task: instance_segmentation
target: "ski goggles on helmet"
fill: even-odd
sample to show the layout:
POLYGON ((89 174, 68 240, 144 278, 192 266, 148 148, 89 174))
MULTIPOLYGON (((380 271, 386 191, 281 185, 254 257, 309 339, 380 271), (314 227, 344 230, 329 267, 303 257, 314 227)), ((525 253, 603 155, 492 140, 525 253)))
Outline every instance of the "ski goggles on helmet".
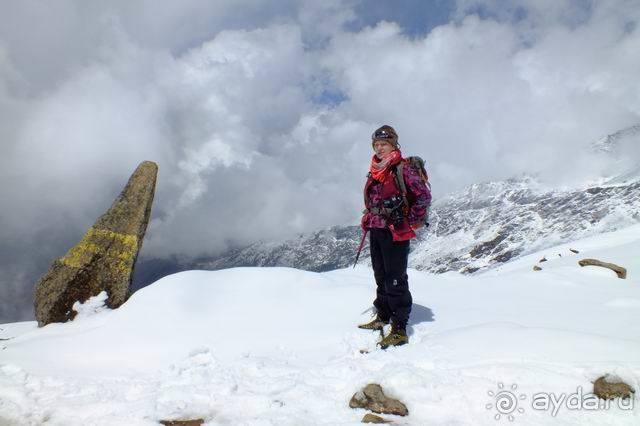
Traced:
POLYGON ((377 129, 372 135, 372 140, 383 139, 396 139, 395 135, 388 130, 386 129, 377 129))

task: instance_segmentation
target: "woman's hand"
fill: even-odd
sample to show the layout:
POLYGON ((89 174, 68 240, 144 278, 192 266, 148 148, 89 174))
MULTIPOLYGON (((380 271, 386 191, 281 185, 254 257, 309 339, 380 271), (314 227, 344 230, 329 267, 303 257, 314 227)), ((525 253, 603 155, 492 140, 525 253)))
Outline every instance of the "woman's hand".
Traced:
POLYGON ((361 219, 361 221, 360 225, 363 230, 366 230, 367 228, 368 223, 369 219, 369 213, 365 213, 361 219))

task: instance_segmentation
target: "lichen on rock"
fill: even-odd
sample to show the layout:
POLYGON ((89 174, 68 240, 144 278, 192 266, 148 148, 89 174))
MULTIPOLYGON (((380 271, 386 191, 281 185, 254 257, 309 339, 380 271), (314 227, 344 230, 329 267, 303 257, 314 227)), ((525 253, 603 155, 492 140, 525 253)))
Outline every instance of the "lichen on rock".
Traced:
POLYGON ((145 161, 138 166, 123 190, 110 207, 85 234, 79 243, 73 247, 63 256, 55 260, 50 268, 35 286, 35 312, 39 327, 54 322, 65 322, 74 318, 77 312, 72 309, 75 302, 83 302, 105 290, 108 296, 106 304, 109 308, 116 308, 123 304, 129 296, 134 266, 144 238, 149 219, 154 196, 158 166, 154 162, 145 161))
POLYGON ((635 391, 632 387, 625 383, 619 377, 608 375, 599 377, 594 383, 594 387, 593 392, 598 398, 607 400, 610 399, 619 398, 626 399, 634 396, 635 391))

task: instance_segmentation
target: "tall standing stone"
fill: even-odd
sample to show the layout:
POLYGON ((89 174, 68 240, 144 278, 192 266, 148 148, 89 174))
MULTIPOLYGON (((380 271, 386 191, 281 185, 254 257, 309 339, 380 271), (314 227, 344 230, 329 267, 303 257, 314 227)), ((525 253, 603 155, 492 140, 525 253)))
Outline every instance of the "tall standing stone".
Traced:
POLYGON ((158 167, 154 162, 146 161, 138 166, 125 187, 109 209, 85 234, 81 241, 62 257, 55 260, 50 268, 35 286, 35 311, 38 325, 42 326, 54 322, 65 322, 74 318, 77 313, 71 309, 75 301, 83 302, 103 291, 107 291, 108 297, 106 304, 111 308, 116 308, 123 304, 129 296, 134 266, 148 225, 155 189, 158 167))

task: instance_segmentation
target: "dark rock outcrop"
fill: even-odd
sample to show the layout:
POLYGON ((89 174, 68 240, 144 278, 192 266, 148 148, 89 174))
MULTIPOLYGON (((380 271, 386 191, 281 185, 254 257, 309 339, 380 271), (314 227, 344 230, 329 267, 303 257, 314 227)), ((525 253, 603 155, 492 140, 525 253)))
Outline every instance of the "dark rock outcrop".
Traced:
POLYGON ((111 308, 116 308, 123 304, 129 296, 133 269, 146 231, 154 196, 158 168, 155 163, 146 161, 139 165, 123 190, 110 207, 85 234, 80 242, 69 250, 64 256, 55 260, 50 268, 35 286, 35 312, 38 325, 42 326, 54 322, 65 322, 76 317, 72 307, 75 302, 84 302, 89 298, 97 295, 102 291, 106 291, 108 295, 106 305, 111 308))
POLYGON ((630 386, 618 379, 607 375, 599 378, 594 382, 594 388, 593 392, 599 399, 613 399, 619 397, 623 399, 633 397, 635 390, 630 386))
POLYGON ((587 266, 589 265, 594 266, 598 266, 606 268, 611 270, 615 272, 620 279, 626 279, 627 271, 625 268, 615 264, 601 261, 596 259, 583 259, 578 262, 581 267, 587 266))
POLYGON ((200 426, 204 423, 204 419, 192 419, 190 420, 161 420, 159 423, 165 426, 200 426))
POLYGON ((408 416, 408 410, 405 404, 396 399, 390 398, 385 395, 380 385, 373 383, 375 384, 369 384, 360 391, 356 392, 350 400, 349 405, 352 408, 364 408, 379 414, 389 414, 403 416, 408 416))

